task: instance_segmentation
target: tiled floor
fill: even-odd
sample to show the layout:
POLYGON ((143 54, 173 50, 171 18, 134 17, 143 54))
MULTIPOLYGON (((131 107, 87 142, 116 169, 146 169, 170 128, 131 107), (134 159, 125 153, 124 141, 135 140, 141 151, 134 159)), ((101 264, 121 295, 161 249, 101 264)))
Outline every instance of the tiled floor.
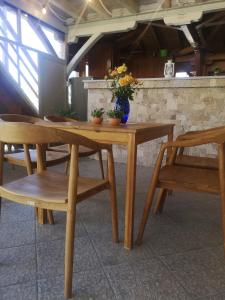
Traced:
MULTIPOLYGON (((222 237, 220 225, 220 211, 219 198, 215 196, 189 193, 175 193, 168 199, 164 213, 160 216, 151 216, 147 228, 142 246, 136 247, 130 252, 123 249, 123 233, 125 174, 125 164, 116 164, 116 173, 119 208, 120 244, 112 244, 111 237, 110 208, 107 193, 103 192, 89 200, 78 205, 78 214, 76 228, 74 274, 73 285, 74 299, 91 300, 111 299, 132 300, 159 300, 193 299, 206 300, 220 300, 225 299, 225 261, 222 244, 222 237)), ((55 213, 56 225, 47 225, 41 226, 36 223, 33 209, 12 203, 3 201, 2 212, 0 219, 0 300, 45 300, 50 299, 54 300, 63 299, 63 272, 65 221, 65 215, 61 213, 55 213)), ((150 168, 139 167, 137 174, 137 189, 135 223, 135 236, 142 211, 151 174, 150 168)), ((98 169, 97 161, 85 159, 81 163, 81 174, 95 174, 98 169)), ((24 174, 24 170, 18 167, 13 170, 11 166, 6 166, 6 180, 11 180, 24 174)))

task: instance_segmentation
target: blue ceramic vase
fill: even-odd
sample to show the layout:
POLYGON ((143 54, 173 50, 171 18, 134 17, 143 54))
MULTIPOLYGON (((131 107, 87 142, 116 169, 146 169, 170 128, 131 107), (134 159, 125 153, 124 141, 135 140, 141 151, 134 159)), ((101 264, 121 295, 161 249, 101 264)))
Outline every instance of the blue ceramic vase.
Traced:
POLYGON ((122 118, 121 119, 121 123, 125 124, 128 120, 130 111, 130 104, 128 99, 122 99, 118 97, 117 96, 115 103, 115 107, 113 107, 117 110, 123 111, 124 114, 122 118))

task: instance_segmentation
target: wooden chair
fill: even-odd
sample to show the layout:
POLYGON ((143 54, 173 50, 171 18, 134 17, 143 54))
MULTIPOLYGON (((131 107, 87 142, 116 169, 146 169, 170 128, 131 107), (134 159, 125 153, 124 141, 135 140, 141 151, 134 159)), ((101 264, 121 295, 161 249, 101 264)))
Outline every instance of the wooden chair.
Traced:
MULTIPOLYGON (((114 242, 118 242, 118 230, 117 209, 115 180, 114 165, 112 149, 111 145, 103 145, 78 135, 64 131, 38 125, 17 123, 0 122, 0 197, 16 202, 38 208, 38 210, 56 210, 66 212, 66 227, 65 250, 65 283, 64 292, 66 299, 72 296, 73 257, 74 249, 74 237, 76 214, 76 204, 108 188, 110 194, 112 215, 112 236, 114 242), (21 144, 26 145, 35 144, 37 151, 37 173, 25 177, 3 185, 3 179, 4 143, 21 144), (103 149, 107 149, 108 165, 108 170, 107 179, 87 178, 78 176, 78 149, 79 145, 87 147, 96 151, 103 149), (42 145, 47 143, 65 143, 71 145, 71 166, 68 177, 66 174, 50 171, 45 166, 42 151, 42 145)), ((31 169, 29 151, 26 152, 26 163, 31 169)))
MULTIPOLYGON (((87 157, 97 153, 98 155, 100 167, 101 174, 103 179, 104 179, 104 170, 102 158, 102 152, 100 151, 95 151, 86 147, 80 146, 79 151, 79 157, 87 157)), ((61 116, 51 115, 49 116, 45 116, 45 118, 43 118, 47 121, 54 122, 76 122, 76 120, 74 119, 69 118, 61 116)), ((57 151, 68 152, 68 145, 57 145, 59 146, 50 147, 48 148, 54 151, 57 151)))
MULTIPOLYGON (((185 154, 185 149, 186 148, 182 147, 178 150, 175 162, 176 165, 186 166, 200 168, 204 168, 217 170, 218 168, 218 159, 216 158, 206 157, 202 157, 185 154)), ((190 131, 184 134, 179 136, 177 139, 179 140, 183 140, 194 139, 196 135, 198 136, 202 134, 213 133, 213 132, 217 133, 219 131, 217 130, 225 129, 225 126, 221 126, 219 127, 211 128, 206 130, 196 131, 190 131)), ((164 196, 163 198, 159 197, 154 210, 154 213, 157 214, 162 212, 165 200, 164 196)))
POLYGON ((148 193, 141 222, 140 225, 137 240, 137 244, 141 244, 145 227, 152 204, 153 198, 157 187, 160 187, 157 203, 159 211, 167 195, 168 190, 179 190, 200 192, 216 194, 219 194, 221 198, 221 208, 224 246, 225 248, 225 127, 221 127, 214 130, 198 132, 196 133, 178 137, 176 141, 167 143, 162 145, 156 163, 148 193), (211 144, 213 143, 217 144, 218 148, 217 168, 213 168, 206 165, 179 164, 176 163, 178 150, 187 147, 193 147, 205 144, 211 144), (166 165, 162 166, 163 157, 165 152, 168 148, 172 149, 172 153, 170 158, 166 165))
MULTIPOLYGON (((4 153, 4 160, 8 163, 14 165, 25 167, 28 175, 31 175, 37 167, 37 162, 36 158, 37 156, 36 149, 29 149, 29 146, 30 145, 23 145, 22 149, 18 144, 19 151, 10 153, 4 153), (29 150, 29 154, 30 164, 26 162, 28 150, 29 150)), ((45 159, 45 165, 48 167, 57 165, 69 161, 70 157, 70 153, 63 153, 59 151, 53 151, 49 150, 46 143, 45 147, 46 151, 44 151, 45 159)), ((13 114, 0 114, 0 120, 4 122, 19 122, 35 124, 36 123, 45 123, 45 121, 41 119, 36 117, 23 115, 13 114)), ((52 211, 47 210, 47 215, 49 224, 54 224, 54 219, 52 211)), ((39 217, 39 223, 43 225, 46 221, 45 214, 41 217, 43 218, 39 217)))

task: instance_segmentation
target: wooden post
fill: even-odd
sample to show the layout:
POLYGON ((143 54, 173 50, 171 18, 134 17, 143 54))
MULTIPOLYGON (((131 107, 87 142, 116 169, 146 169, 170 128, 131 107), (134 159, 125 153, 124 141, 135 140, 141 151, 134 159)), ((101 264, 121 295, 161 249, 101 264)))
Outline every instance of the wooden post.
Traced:
POLYGON ((203 71, 202 64, 202 54, 200 49, 198 48, 197 47, 194 51, 195 56, 194 57, 194 63, 196 74, 196 76, 202 76, 202 69, 203 71))
POLYGON ((171 8, 171 2, 173 1, 169 0, 164 0, 163 4, 162 5, 163 10, 164 9, 171 8))

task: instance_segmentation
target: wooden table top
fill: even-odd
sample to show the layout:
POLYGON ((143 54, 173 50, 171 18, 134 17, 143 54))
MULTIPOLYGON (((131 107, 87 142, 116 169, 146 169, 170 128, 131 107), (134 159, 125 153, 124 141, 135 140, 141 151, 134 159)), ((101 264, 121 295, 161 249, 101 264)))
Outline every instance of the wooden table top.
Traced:
POLYGON ((151 123, 133 123, 121 124, 117 126, 113 126, 106 122, 101 123, 103 124, 97 125, 93 124, 90 122, 86 122, 76 121, 74 122, 62 122, 50 123, 48 124, 52 127, 63 128, 73 129, 71 128, 82 130, 86 130, 98 132, 112 132, 117 133, 115 132, 122 133, 139 133, 150 130, 150 129, 155 130, 165 128, 173 128, 175 124, 151 123))

